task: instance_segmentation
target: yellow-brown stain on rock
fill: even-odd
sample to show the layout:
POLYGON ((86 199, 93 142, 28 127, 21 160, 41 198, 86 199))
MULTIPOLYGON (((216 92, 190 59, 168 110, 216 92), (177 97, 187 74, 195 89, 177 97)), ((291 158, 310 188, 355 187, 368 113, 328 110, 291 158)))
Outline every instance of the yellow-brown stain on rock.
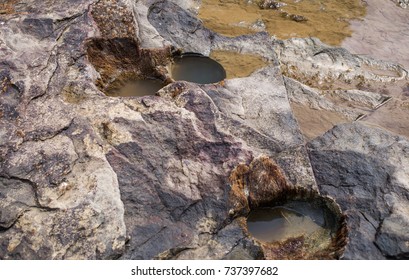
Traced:
POLYGON ((11 14, 15 13, 14 7, 17 1, 15 0, 3 0, 1 4, 0 2, 0 15, 3 14, 11 14))
POLYGON ((240 78, 248 76, 257 70, 264 67, 269 64, 261 57, 257 55, 249 54, 242 54, 235 52, 231 51, 227 51, 215 50, 210 53, 210 57, 220 63, 224 67, 228 79, 235 78, 240 78))
POLYGON ((327 44, 334 45, 339 45, 344 39, 352 34, 349 24, 350 20, 362 18, 366 12, 366 6, 359 0, 331 0, 327 1, 309 0, 302 0, 298 1, 290 0, 279 1, 288 4, 278 9, 261 9, 256 1, 254 2, 246 0, 203 0, 202 5, 199 11, 199 16, 203 21, 206 27, 223 35, 230 36, 235 36, 254 33, 263 29, 280 39, 287 39, 293 37, 317 37, 327 44), (298 21, 297 18, 302 18, 302 21, 298 21))

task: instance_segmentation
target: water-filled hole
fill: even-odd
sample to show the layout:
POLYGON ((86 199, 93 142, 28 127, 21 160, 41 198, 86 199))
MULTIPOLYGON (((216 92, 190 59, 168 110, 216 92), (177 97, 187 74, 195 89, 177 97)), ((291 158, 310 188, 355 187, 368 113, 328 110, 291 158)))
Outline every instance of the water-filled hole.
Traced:
POLYGON ((320 206, 304 201, 292 201, 280 206, 256 208, 250 212, 247 219, 248 232, 255 238, 263 242, 282 242, 291 238, 304 237, 306 243, 312 246, 327 247, 331 242, 333 236, 337 229, 337 224, 336 219, 332 213, 325 207, 320 206))
POLYGON ((171 67, 171 75, 174 80, 180 80, 202 84, 216 83, 221 81, 226 78, 226 74, 225 70, 221 64, 210 58, 197 53, 186 53, 174 58, 174 62, 171 67))
POLYGON ((229 211, 230 216, 239 220, 245 235, 262 248, 264 258, 269 259, 336 259, 341 257, 348 241, 348 230, 346 222, 346 217, 337 203, 330 196, 323 196, 316 190, 290 184, 277 164, 269 158, 262 156, 253 160, 250 165, 239 164, 230 175, 230 181, 232 185, 230 194, 232 207, 229 211))
POLYGON ((159 90, 166 85, 162 81, 157 79, 143 79, 139 80, 131 80, 123 82, 119 82, 114 86, 113 86, 105 93, 109 96, 118 97, 120 96, 125 97, 129 97, 134 96, 138 97, 150 95, 155 95, 158 90, 159 90))

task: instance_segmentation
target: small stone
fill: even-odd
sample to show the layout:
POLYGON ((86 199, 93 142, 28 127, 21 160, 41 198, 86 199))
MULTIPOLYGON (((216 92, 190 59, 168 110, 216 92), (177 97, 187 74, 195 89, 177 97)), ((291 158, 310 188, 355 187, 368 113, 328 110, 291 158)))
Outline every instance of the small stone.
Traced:
POLYGON ((261 0, 258 4, 258 5, 260 8, 261 9, 278 9, 287 5, 286 3, 276 1, 272 0, 261 0))

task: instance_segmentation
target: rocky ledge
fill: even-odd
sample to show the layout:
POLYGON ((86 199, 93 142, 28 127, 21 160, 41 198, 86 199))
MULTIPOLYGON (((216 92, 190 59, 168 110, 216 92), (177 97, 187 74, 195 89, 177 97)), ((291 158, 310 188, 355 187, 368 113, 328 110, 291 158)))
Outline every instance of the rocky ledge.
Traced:
MULTIPOLYGON (((248 234, 242 221, 246 213, 237 209, 232 171, 239 166, 252 164, 259 167, 254 172, 274 183, 264 185, 267 189, 278 182, 330 196, 338 203, 346 218, 348 239, 343 250, 327 258, 364 259, 409 258, 409 151, 407 115, 408 82, 407 71, 399 65, 353 55, 344 49, 326 46, 316 39, 277 40, 264 33, 233 38, 224 37, 205 28, 191 11, 192 1, 75 0, 29 1, 5 0, 0 7, 0 259, 249 259, 278 258, 248 234), (248 77, 227 80, 216 84, 202 85, 171 80, 166 66, 177 49, 206 54, 213 50, 223 50, 260 55, 269 64, 248 77), (148 77, 162 78, 168 84, 154 96, 136 97, 109 97, 104 94, 114 81, 148 77), (387 116, 392 109, 396 117, 387 116)), ((244 191, 240 201, 251 200, 244 191)))

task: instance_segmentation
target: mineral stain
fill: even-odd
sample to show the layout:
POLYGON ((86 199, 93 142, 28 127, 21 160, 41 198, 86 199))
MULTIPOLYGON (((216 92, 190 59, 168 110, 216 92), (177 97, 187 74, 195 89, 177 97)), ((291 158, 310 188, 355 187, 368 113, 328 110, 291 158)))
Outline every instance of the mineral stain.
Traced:
MULTIPOLYGON (((255 1, 249 0, 203 0, 198 15, 203 21, 206 27, 219 33, 226 36, 235 36, 254 33, 261 31, 266 31, 280 39, 287 39, 293 37, 317 37, 327 44, 334 45, 340 45, 343 40, 352 34, 349 22, 354 19, 363 18, 366 12, 366 8, 362 1, 358 0, 330 0, 326 1, 312 0, 284 0, 277 2, 285 4, 275 8, 267 8, 263 5, 266 1, 259 0, 255 1)), ((268 1, 272 3, 277 1, 268 1)))

